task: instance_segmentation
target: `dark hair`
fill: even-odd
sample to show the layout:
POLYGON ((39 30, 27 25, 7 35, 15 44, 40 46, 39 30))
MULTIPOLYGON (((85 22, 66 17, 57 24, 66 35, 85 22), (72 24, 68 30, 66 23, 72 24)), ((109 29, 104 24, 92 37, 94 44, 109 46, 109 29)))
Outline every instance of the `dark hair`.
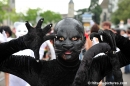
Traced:
POLYGON ((127 29, 127 33, 130 34, 130 28, 128 31, 127 29))
POLYGON ((9 33, 9 37, 12 36, 12 32, 10 27, 8 26, 0 26, 0 31, 2 34, 3 30, 7 33, 9 33))
POLYGON ((121 30, 119 29, 120 28, 116 29, 117 34, 121 35, 120 34, 121 30))
POLYGON ((126 30, 122 30, 124 29, 120 30, 125 32, 123 33, 126 33, 126 30))
POLYGON ((92 33, 93 32, 98 32, 99 28, 100 27, 96 24, 94 24, 91 28, 90 32, 92 33))
POLYGON ((111 27, 111 23, 107 21, 103 22, 102 26, 109 26, 110 29, 111 27))
POLYGON ((130 27, 126 28, 129 30, 130 30, 130 27))

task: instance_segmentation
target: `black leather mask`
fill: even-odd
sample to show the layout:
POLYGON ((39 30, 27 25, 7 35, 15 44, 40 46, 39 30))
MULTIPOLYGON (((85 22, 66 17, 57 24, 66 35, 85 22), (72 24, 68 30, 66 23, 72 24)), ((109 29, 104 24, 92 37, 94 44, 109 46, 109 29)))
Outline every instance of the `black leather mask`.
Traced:
POLYGON ((79 59, 79 55, 81 50, 84 45, 85 41, 84 33, 84 29, 81 23, 76 20, 72 18, 66 18, 58 22, 54 29, 54 31, 57 36, 54 42, 54 45, 56 50, 55 50, 58 57, 59 58, 66 61, 71 62, 77 60, 75 59, 79 59))

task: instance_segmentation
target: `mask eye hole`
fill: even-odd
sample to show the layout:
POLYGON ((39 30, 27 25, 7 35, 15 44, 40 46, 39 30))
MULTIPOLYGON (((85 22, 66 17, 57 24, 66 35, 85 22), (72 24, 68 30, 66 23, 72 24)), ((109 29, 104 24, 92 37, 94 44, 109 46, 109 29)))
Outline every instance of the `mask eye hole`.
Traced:
POLYGON ((72 37, 72 39, 70 40, 75 41, 79 39, 76 37, 72 37))
POLYGON ((72 37, 71 40, 74 41, 81 40, 81 38, 79 37, 72 37))
POLYGON ((64 37, 59 37, 59 41, 64 41, 65 40, 64 37))

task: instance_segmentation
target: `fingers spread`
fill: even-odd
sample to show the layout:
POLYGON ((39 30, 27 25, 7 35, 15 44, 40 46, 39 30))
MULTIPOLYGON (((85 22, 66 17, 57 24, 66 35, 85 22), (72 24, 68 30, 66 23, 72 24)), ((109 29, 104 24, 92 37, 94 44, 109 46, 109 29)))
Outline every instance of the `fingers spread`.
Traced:
POLYGON ((43 28, 43 33, 46 34, 51 31, 52 24, 51 24, 47 25, 47 26, 43 28))
POLYGON ((41 18, 38 22, 36 26, 36 28, 41 28, 42 24, 44 20, 44 18, 41 18))
POLYGON ((31 26, 27 20, 25 24, 28 30, 29 31, 30 31, 32 27, 31 26))

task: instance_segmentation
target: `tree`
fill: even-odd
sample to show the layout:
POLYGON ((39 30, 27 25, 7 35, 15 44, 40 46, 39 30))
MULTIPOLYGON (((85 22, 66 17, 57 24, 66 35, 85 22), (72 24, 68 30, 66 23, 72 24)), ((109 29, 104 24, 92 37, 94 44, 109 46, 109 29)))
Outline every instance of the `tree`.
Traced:
POLYGON ((39 15, 45 19, 44 22, 44 24, 51 23, 55 23, 62 19, 61 15, 58 13, 53 12, 53 11, 48 10, 44 12, 39 15))
POLYGON ((115 24, 119 24, 120 20, 126 21, 124 22, 126 23, 128 18, 130 18, 130 14, 129 9, 130 11, 130 4, 129 6, 130 1, 128 0, 121 0, 118 4, 118 8, 113 14, 112 12, 111 21, 115 24))
POLYGON ((82 22, 82 18, 81 15, 82 15, 86 12, 93 13, 94 14, 92 18, 94 19, 92 20, 98 24, 100 23, 100 16, 102 12, 102 7, 101 9, 100 5, 98 5, 99 0, 91 0, 91 3, 88 9, 87 8, 81 9, 77 11, 76 11, 78 15, 75 16, 75 20, 76 19, 82 22))
POLYGON ((90 12, 94 14, 92 18, 94 19, 92 20, 98 24, 100 23, 100 16, 102 12, 102 8, 99 6, 101 5, 95 4, 95 7, 92 9, 90 9, 90 12))
POLYGON ((23 16, 23 18, 22 16, 23 21, 28 21, 32 23, 32 25, 36 24, 36 19, 39 11, 41 11, 41 9, 40 8, 32 9, 29 8, 23 16))
POLYGON ((0 1, 0 22, 1 24, 6 17, 5 18, 6 11, 6 7, 7 9, 8 5, 3 3, 4 2, 0 1))
POLYGON ((21 13, 12 12, 7 14, 10 15, 10 19, 13 23, 17 21, 23 21, 24 18, 24 14, 20 12, 21 13))
POLYGON ((22 17, 24 21, 29 21, 33 24, 31 25, 35 25, 37 21, 37 17, 42 17, 46 20, 44 20, 44 24, 51 23, 55 23, 62 19, 61 15, 59 13, 55 13, 55 12, 49 10, 44 12, 39 8, 35 9, 28 9, 25 15, 22 16, 24 17, 22 17))
POLYGON ((11 9, 9 5, 8 0, 1 0, 0 3, 0 22, 2 25, 4 19, 5 20, 10 20, 12 22, 19 21, 21 16, 22 15, 24 15, 20 13, 16 13, 15 10, 16 9, 11 9))
POLYGON ((76 10, 77 14, 77 16, 76 14, 74 18, 80 21, 81 23, 82 21, 82 16, 86 11, 87 13, 87 8, 83 8, 85 9, 79 9, 77 12, 76 10))
POLYGON ((98 5, 99 0, 91 0, 91 3, 88 9, 88 11, 94 14, 92 18, 94 19, 92 20, 98 24, 100 23, 100 16, 102 12, 102 9, 99 4, 98 5))
POLYGON ((99 0, 91 0, 91 2, 88 10, 91 11, 91 8, 95 8, 95 7, 99 2, 99 0))

